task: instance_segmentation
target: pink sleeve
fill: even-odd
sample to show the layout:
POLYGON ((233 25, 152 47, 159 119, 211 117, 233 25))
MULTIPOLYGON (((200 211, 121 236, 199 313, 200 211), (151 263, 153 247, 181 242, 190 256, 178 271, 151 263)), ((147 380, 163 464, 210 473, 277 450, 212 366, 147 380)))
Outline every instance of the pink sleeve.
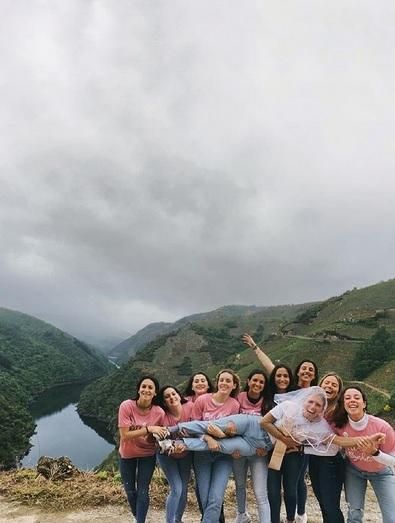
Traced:
POLYGON ((192 414, 191 416, 193 420, 201 420, 203 419, 204 405, 204 398, 205 397, 201 396, 196 399, 196 400, 193 405, 192 414))
POLYGON ((383 430, 379 430, 380 432, 384 432, 386 436, 385 443, 381 445, 380 444, 380 448, 383 452, 387 453, 391 453, 395 452, 395 433, 391 426, 390 425, 386 423, 384 428, 383 426, 383 430))
POLYGON ((131 412, 131 407, 130 400, 125 400, 127 401, 122 402, 119 408, 118 417, 118 427, 122 428, 125 427, 129 427, 132 425, 132 421, 130 416, 131 412))

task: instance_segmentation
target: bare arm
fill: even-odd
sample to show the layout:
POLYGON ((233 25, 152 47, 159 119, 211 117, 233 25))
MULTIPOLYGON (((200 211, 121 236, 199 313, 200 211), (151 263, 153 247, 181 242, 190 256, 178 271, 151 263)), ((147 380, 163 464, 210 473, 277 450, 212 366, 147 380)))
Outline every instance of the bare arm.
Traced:
POLYGON ((262 365, 265 370, 270 374, 275 366, 272 361, 262 349, 257 345, 252 337, 247 333, 245 333, 242 338, 243 342, 248 346, 254 350, 256 356, 262 365))
POLYGON ((135 429, 134 428, 124 427, 119 427, 120 440, 130 440, 136 438, 145 436, 149 434, 157 434, 161 437, 165 437, 167 434, 167 430, 165 427, 157 426, 147 426, 149 425, 143 427, 135 429))
POLYGON ((335 435, 332 441, 334 444, 345 448, 356 447, 360 448, 365 451, 369 454, 376 450, 379 444, 382 442, 385 435, 381 433, 379 433, 369 436, 347 437, 335 435))
POLYGON ((265 431, 271 435, 276 439, 281 441, 289 448, 294 448, 298 446, 298 445, 291 437, 286 435, 273 424, 276 420, 269 411, 262 419, 261 417, 260 425, 265 431))

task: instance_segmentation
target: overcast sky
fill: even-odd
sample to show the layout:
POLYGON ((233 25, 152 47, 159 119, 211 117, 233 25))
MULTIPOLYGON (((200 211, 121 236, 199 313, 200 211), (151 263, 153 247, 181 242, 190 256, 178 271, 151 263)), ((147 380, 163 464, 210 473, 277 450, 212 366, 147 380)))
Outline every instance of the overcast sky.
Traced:
POLYGON ((173 321, 182 316, 228 304, 265 305, 302 302, 324 298, 395 276, 395 178, 394 174, 395 100, 395 3, 391 0, 320 1, 144 0, 3 0, 0 24, 0 229, 2 250, 0 260, 0 305, 38 316, 78 336, 129 335, 152 321, 173 321))

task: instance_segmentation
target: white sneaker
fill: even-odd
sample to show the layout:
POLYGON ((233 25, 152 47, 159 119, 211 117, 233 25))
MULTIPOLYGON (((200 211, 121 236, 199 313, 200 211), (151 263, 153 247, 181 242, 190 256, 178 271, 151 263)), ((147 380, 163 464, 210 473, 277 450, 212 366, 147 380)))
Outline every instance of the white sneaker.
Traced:
POLYGON ((307 523, 308 519, 307 518, 307 514, 305 513, 302 515, 296 514, 295 521, 295 523, 307 523))
POLYGON ((251 522, 251 518, 248 512, 243 512, 245 513, 238 513, 234 522, 235 523, 249 523, 251 522))
POLYGON ((160 453, 163 454, 169 454, 173 452, 171 452, 174 448, 173 441, 168 439, 163 440, 157 441, 157 444, 160 450, 160 453))

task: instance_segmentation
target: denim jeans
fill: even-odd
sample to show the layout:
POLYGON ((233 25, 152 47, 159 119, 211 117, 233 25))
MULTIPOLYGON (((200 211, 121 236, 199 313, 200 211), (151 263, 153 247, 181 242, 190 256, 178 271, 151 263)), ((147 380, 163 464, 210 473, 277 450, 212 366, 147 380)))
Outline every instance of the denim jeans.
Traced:
POLYGON ((340 453, 334 456, 323 456, 309 455, 309 473, 313 490, 321 509, 323 519, 323 523, 344 523, 344 517, 340 507, 340 502, 341 492, 344 480, 344 472, 345 462, 340 453))
POLYGON ((305 480, 305 477, 309 462, 309 456, 305 455, 303 465, 299 478, 297 488, 297 511, 298 515, 303 515, 305 512, 306 503, 307 499, 307 488, 305 480))
MULTIPOLYGON (((203 510, 200 498, 199 491, 197 485, 196 475, 195 464, 195 458, 197 455, 192 452, 192 467, 194 472, 195 480, 195 493, 200 513, 203 518, 203 510)), ((222 504, 218 523, 225 523, 224 509, 224 505, 222 504)))
POLYGON ((248 469, 250 467, 252 484, 256 500, 260 523, 269 523, 270 519, 270 507, 268 499, 267 488, 268 463, 266 457, 252 456, 254 457, 244 457, 233 460, 233 471, 236 487, 236 492, 237 508, 239 513, 246 513, 246 486, 248 469))
POLYGON ((223 499, 228 480, 232 470, 232 459, 230 456, 216 452, 199 452, 195 457, 194 461, 196 477, 203 514, 202 523, 214 523, 219 521, 223 499))
MULTIPOLYGON (((222 452, 231 454, 236 450, 240 451, 241 455, 254 456, 257 448, 263 448, 270 450, 273 446, 269 436, 259 425, 260 417, 243 414, 237 414, 210 421, 201 421, 197 420, 189 422, 183 422, 170 429, 172 431, 181 430, 185 430, 192 435, 205 434, 209 424, 214 424, 224 431, 229 423, 234 423, 236 430, 236 436, 232 438, 227 438, 223 440, 219 440, 221 447, 223 446, 222 452)), ((201 446, 196 439, 196 448, 193 447, 192 438, 188 438, 188 445, 193 450, 202 450, 201 446)))
POLYGON ((185 456, 177 459, 163 454, 157 454, 158 461, 167 479, 169 485, 170 491, 166 501, 166 523, 175 523, 181 521, 186 506, 187 498, 188 486, 191 470, 192 457, 190 453, 185 456))
POLYGON ((376 495, 379 506, 381 511, 383 523, 395 523, 395 481, 394 470, 390 467, 385 467, 381 472, 363 472, 355 467, 350 463, 346 462, 345 485, 346 500, 348 504, 348 523, 361 523, 363 520, 364 506, 367 483, 369 481, 376 495))
POLYGON ((284 500, 288 520, 293 521, 295 517, 296 506, 297 502, 297 486, 304 461, 304 455, 297 452, 293 452, 285 454, 280 471, 268 469, 268 493, 271 515, 271 523, 280 523, 281 495, 281 481, 283 482, 284 500))
POLYGON ((134 458, 120 458, 120 472, 126 496, 132 512, 136 519, 137 523, 145 523, 149 505, 149 486, 155 468, 156 460, 156 456, 134 458))

